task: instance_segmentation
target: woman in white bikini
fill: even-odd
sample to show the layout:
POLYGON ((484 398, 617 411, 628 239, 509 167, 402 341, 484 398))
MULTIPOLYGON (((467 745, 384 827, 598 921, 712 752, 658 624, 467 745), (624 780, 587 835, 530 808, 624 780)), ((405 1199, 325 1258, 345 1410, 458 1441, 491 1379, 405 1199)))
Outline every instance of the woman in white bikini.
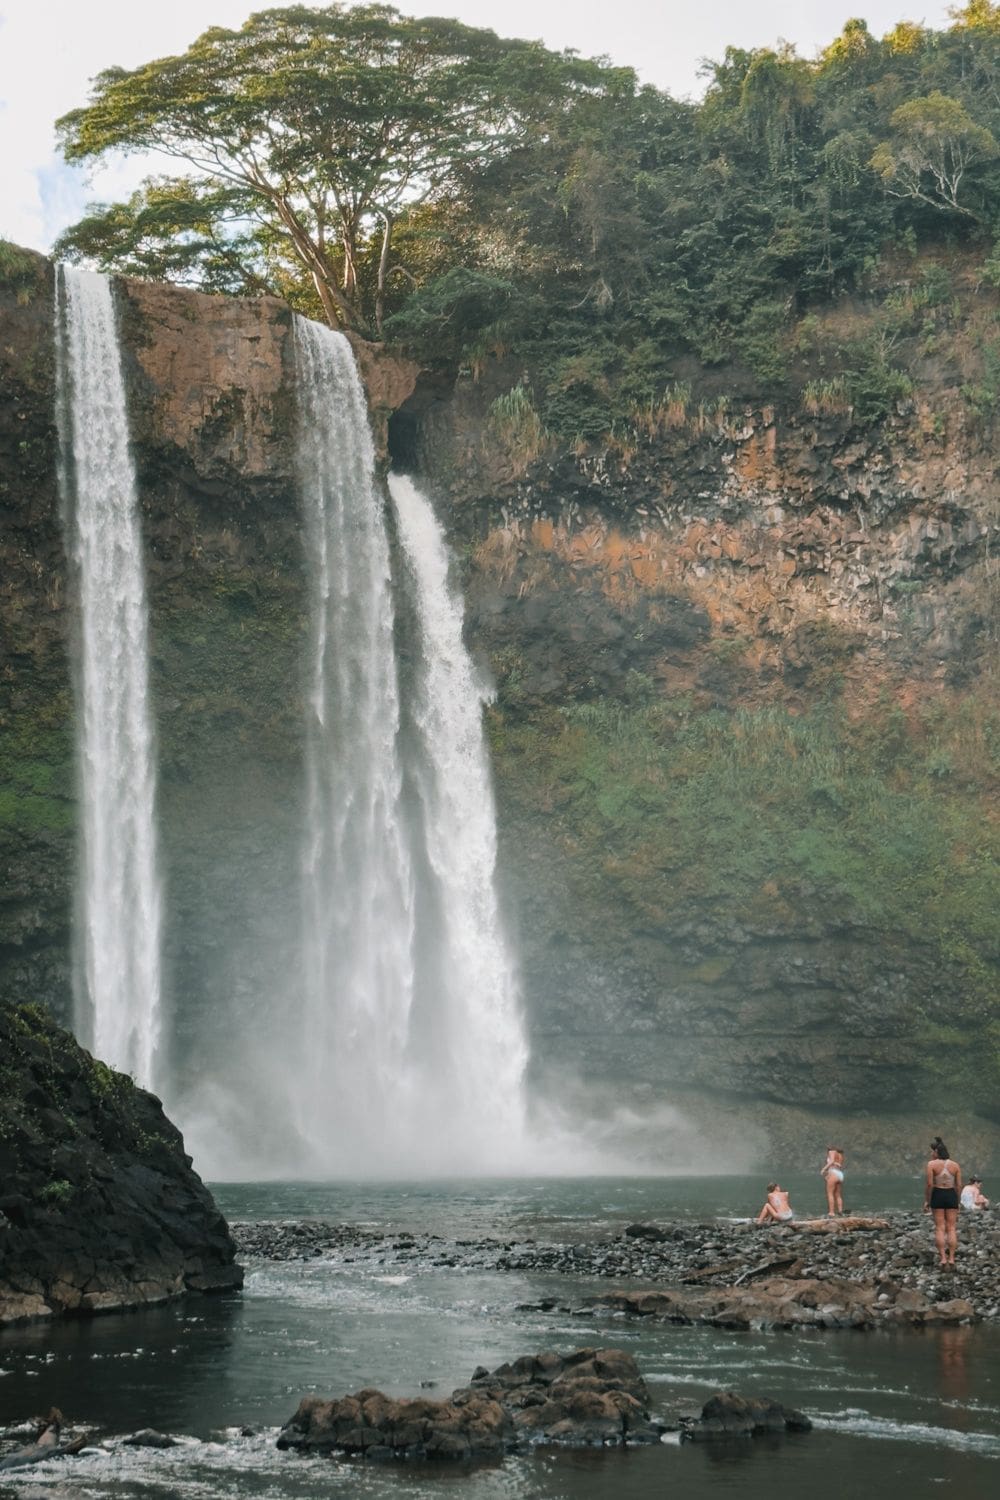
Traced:
POLYGON ((756 1221, 757 1225, 762 1225, 774 1222, 789 1222, 795 1217, 790 1205, 788 1192, 784 1190, 777 1183, 773 1182, 767 1185, 767 1198, 756 1221))
POLYGON ((828 1216, 843 1215, 844 1209, 842 1185, 844 1180, 844 1154, 840 1147, 829 1146, 827 1157, 821 1172, 825 1182, 828 1211, 828 1216))
POLYGON ((962 1183, 961 1167, 950 1156, 947 1148, 939 1136, 931 1144, 931 1157, 926 1166, 924 1211, 933 1213, 935 1228, 935 1241, 941 1266, 954 1266, 957 1243, 957 1224, 962 1183))

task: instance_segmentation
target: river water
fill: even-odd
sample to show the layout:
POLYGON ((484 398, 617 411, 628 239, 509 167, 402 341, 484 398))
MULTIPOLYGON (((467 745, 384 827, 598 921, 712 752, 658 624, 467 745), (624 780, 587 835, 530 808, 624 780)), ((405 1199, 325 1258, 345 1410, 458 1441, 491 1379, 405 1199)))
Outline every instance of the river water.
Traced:
MULTIPOLYGON (((0 1426, 57 1404, 68 1418, 110 1435, 149 1426, 196 1440, 172 1449, 101 1451, 0 1479, 0 1493, 36 1500, 59 1496, 212 1500, 216 1497, 366 1497, 388 1500, 653 1500, 669 1490, 690 1500, 808 1493, 815 1500, 855 1496, 951 1494, 969 1500, 1000 1494, 1000 1330, 993 1327, 929 1331, 746 1333, 657 1325, 584 1312, 583 1298, 608 1286, 581 1278, 436 1267, 423 1260, 401 1268, 398 1253, 388 1263, 313 1260, 252 1268, 243 1295, 187 1302, 142 1314, 12 1330, 0 1336, 0 1426), (667 1441, 650 1450, 539 1451, 487 1468, 378 1467, 277 1453, 274 1433, 308 1391, 337 1395, 373 1385, 397 1395, 447 1395, 481 1363, 491 1367, 524 1353, 593 1345, 622 1347, 633 1353, 651 1388, 654 1413, 693 1408, 718 1388, 765 1395, 805 1409, 816 1425, 810 1435, 705 1446, 667 1441), (517 1304, 551 1299, 572 1311, 522 1311, 517 1304)), ((215 1188, 220 1205, 231 1219, 321 1218, 379 1229, 434 1232, 446 1238, 573 1241, 614 1232, 632 1221, 744 1215, 757 1207, 763 1184, 756 1179, 712 1178, 362 1184, 224 1184, 215 1188)), ((919 1180, 849 1178, 849 1208, 863 1210, 911 1207, 921 1198, 919 1180)), ((790 1177, 786 1183, 803 1210, 820 1209, 820 1179, 790 1177)))

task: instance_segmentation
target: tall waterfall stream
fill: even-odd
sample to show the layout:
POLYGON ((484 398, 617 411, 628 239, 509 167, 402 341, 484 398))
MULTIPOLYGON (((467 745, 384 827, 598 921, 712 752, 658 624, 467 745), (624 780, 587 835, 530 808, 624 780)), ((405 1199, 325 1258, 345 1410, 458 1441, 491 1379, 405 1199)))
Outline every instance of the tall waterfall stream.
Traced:
POLYGON ((105 277, 64 265, 59 271, 56 333, 63 501, 68 551, 76 574, 79 599, 79 664, 77 678, 77 749, 80 801, 80 870, 76 962, 77 1030, 97 1056, 147 1086, 159 1086, 161 897, 157 868, 154 747, 148 688, 147 612, 141 533, 111 285, 105 277))
POLYGON ((307 754, 307 808, 303 856, 304 970, 299 1128, 304 1142, 335 1171, 487 1170, 517 1160, 523 1132, 522 1077, 526 1059, 514 968, 503 936, 494 883, 496 850, 492 795, 481 718, 483 697, 462 640, 461 599, 449 588, 447 552, 432 509, 408 479, 390 481, 416 636, 404 692, 395 649, 401 626, 393 584, 390 540, 378 487, 364 397, 348 340, 320 325, 297 318, 295 330, 300 419, 299 456, 311 594, 307 754))

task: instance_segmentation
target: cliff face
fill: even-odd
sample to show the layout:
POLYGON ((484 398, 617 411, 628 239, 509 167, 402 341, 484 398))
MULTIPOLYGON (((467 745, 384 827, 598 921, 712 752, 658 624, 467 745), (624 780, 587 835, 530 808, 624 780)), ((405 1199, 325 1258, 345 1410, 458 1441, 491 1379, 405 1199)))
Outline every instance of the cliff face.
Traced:
POLYGON ((71 870, 67 860, 73 829, 72 708, 66 644, 66 577, 60 529, 57 487, 51 268, 39 257, 32 257, 19 284, 0 288, 0 986, 5 997, 28 1000, 42 995, 64 1009, 69 992, 71 870))
POLYGON ((570 1035, 590 1083, 637 1081, 645 1097, 763 1098, 769 1127, 803 1107, 827 1114, 956 1109, 956 1096, 995 1118, 998 1077, 997 785, 1000 498, 991 435, 971 418, 959 389, 935 388, 867 431, 842 412, 823 416, 731 402, 721 415, 672 411, 656 430, 598 451, 517 453, 491 425, 491 400, 518 379, 508 368, 427 408, 418 455, 469 546, 470 629, 497 669, 494 746, 507 844, 503 866, 516 894, 526 971, 551 1038, 570 1035))
MULTIPOLYGON (((418 466, 447 513, 465 574, 470 642, 492 669, 499 693, 490 717, 501 815, 503 881, 522 956, 537 1087, 563 1095, 583 1084, 592 1108, 629 1092, 641 1102, 709 1100, 801 1139, 803 1108, 840 1121, 848 1113, 967 1107, 991 1114, 998 1094, 996 877, 998 496, 989 434, 972 424, 957 390, 937 390, 868 431, 843 413, 817 417, 733 400, 716 416, 676 409, 630 443, 573 452, 519 446, 495 426, 490 403, 520 376, 498 365, 452 386, 363 349, 361 363, 395 457, 418 466)), ((288 309, 127 282, 122 289, 123 332, 148 555, 168 914, 167 965, 178 1061, 194 1080, 232 1062, 235 1036, 280 1010, 297 936, 304 582, 294 470, 293 350, 288 309)), ((12 876, 0 915, 0 980, 8 993, 67 1005, 72 806, 69 583, 59 535, 52 418, 51 279, 43 263, 29 300, 0 290, 0 375, 16 398, 0 429, 2 497, 5 785, 0 851, 12 876)))

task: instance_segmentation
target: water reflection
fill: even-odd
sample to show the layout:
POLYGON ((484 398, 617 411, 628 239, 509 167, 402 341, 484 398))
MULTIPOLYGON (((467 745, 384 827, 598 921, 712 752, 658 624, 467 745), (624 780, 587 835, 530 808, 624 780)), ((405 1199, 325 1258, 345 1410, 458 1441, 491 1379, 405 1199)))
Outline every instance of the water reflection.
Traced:
POLYGON ((974 1330, 969 1325, 952 1328, 943 1328, 936 1334, 937 1344, 940 1394, 943 1400, 958 1403, 960 1408, 956 1415, 955 1426, 969 1427, 969 1413, 964 1404, 969 1396, 969 1378, 967 1358, 974 1330))

